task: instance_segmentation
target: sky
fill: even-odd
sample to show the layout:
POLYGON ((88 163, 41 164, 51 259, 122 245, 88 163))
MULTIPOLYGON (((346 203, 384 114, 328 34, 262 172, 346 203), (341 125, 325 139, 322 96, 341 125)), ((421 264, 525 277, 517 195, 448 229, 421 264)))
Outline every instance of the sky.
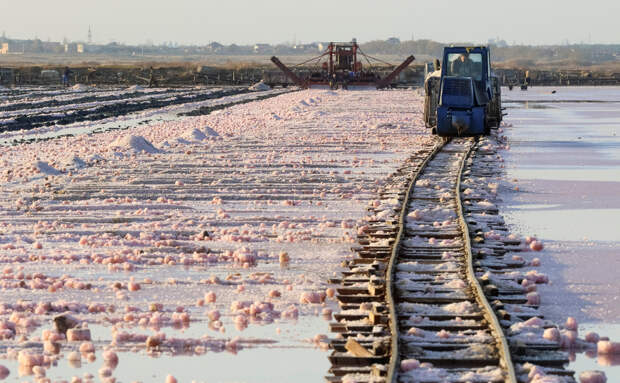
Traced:
POLYGON ((489 38, 501 38, 512 44, 539 45, 573 43, 620 43, 620 0, 591 0, 587 2, 540 0, 507 1, 503 0, 436 1, 376 0, 313 0, 303 1, 281 0, 33 0, 0 0, 0 32, 11 38, 39 38, 43 40, 62 41, 64 37, 72 41, 87 41, 89 25, 92 29, 94 43, 118 42, 132 44, 175 42, 182 44, 205 44, 215 41, 225 44, 239 44, 329 41, 347 41, 354 37, 361 42, 398 36, 401 40, 428 39, 443 42, 461 42, 486 43, 489 38))

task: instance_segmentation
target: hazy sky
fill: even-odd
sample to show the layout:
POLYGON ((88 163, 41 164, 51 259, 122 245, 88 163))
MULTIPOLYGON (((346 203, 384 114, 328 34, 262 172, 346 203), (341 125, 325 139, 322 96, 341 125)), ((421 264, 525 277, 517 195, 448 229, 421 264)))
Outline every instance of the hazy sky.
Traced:
POLYGON ((113 42, 136 43, 174 41, 184 44, 203 44, 215 41, 226 44, 273 43, 296 41, 300 42, 348 40, 355 36, 361 42, 395 36, 405 40, 427 38, 444 42, 460 41, 485 42, 492 37, 499 37, 511 43, 540 44, 557 44, 565 42, 620 43, 620 0, 559 1, 545 0, 486 0, 452 1, 359 0, 355 1, 331 0, 286 1, 282 0, 25 0, 0 0, 0 31, 13 38, 38 38, 59 41, 65 37, 71 40, 86 40, 88 27, 92 25, 93 41, 101 43, 113 42))

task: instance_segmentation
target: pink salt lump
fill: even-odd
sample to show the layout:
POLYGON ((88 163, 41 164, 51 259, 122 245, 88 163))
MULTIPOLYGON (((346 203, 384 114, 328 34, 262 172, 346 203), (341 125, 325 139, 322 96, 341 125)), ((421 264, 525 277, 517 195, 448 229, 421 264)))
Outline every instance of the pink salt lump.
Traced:
POLYGON ((207 303, 215 303, 216 301, 216 295, 214 292, 210 291, 206 293, 205 292, 204 301, 207 303))
POLYGON ((558 329, 554 327, 550 328, 548 328, 544 330, 543 334, 543 338, 552 341, 558 342, 560 339, 560 333, 558 329))
POLYGON ((81 360, 81 356, 80 353, 73 351, 74 352, 70 352, 67 356, 67 360, 70 361, 79 361, 81 360))
POLYGON ((74 341, 90 341, 91 339, 91 333, 89 329, 78 328, 75 328, 67 330, 67 341, 73 342, 74 341))
POLYGON ((128 290, 134 292, 140 290, 141 288, 140 284, 132 281, 128 283, 128 290))
POLYGON ((117 354, 113 351, 105 351, 103 354, 103 360, 109 365, 114 365, 118 364, 118 358, 117 354))
POLYGON ((598 354, 604 354, 602 355, 611 354, 620 354, 620 343, 618 342, 613 342, 606 340, 600 340, 597 344, 597 350, 598 354))
POLYGON ((42 354, 38 354, 32 353, 26 350, 21 350, 18 355, 18 362, 20 366, 28 366, 30 367, 44 364, 44 358, 42 354))
POLYGON ((534 241, 530 243, 530 249, 535 251, 539 251, 543 250, 544 247, 542 242, 537 240, 534 240, 534 241))
POLYGON ((527 304, 532 305, 540 305, 541 299, 540 300, 540 295, 536 292, 531 292, 526 295, 527 299, 527 304))
POLYGON ((10 373, 10 372, 8 368, 2 365, 0 365, 0 380, 2 380, 8 377, 10 373))
POLYGON ((585 371, 580 373, 579 375, 579 379, 580 383, 606 383, 607 379, 605 373, 601 371, 595 371, 597 370, 593 371, 585 371))
POLYGON ((305 292, 300 295, 300 303, 305 304, 314 304, 323 303, 326 297, 325 293, 321 292, 322 293, 312 292, 305 292))
POLYGON ((401 361, 401 371, 406 372, 416 369, 420 367, 420 364, 418 360, 414 359, 406 359, 401 361))
POLYGON ((335 290, 332 288, 327 288, 325 292, 326 296, 330 298, 333 298, 335 294, 335 290))
POLYGON ((586 342, 591 343, 598 343, 598 342, 600 339, 599 335, 595 332, 588 332, 587 334, 586 332, 585 338, 584 338, 586 342))

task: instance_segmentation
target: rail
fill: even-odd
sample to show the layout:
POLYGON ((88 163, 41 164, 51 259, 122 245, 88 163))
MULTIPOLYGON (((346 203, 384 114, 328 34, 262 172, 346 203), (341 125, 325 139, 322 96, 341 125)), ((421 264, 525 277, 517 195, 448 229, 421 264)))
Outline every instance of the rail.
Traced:
POLYGON ((421 165, 417 170, 410 183, 403 202, 398 223, 399 228, 395 243, 389 260, 386 272, 386 299, 389 308, 391 343, 391 350, 386 383, 396 383, 398 365, 400 360, 399 353, 399 334, 393 289, 393 278, 395 265, 400 249, 405 226, 405 217, 407 213, 408 200, 414 188, 414 186, 419 176, 423 171, 428 163, 444 146, 447 140, 437 138, 438 142, 433 150, 425 159, 421 165))
POLYGON ((467 274, 472 286, 475 291, 476 299, 480 305, 484 307, 484 315, 492 328, 495 337, 500 355, 500 363, 508 375, 506 381, 508 383, 518 383, 508 344, 508 343, 500 323, 483 290, 475 274, 473 267, 473 255, 471 247, 471 240, 467 223, 465 219, 463 205, 460 197, 461 193, 461 180, 466 161, 470 156, 477 142, 471 146, 461 162, 456 184, 456 193, 457 213, 464 241, 464 247, 467 258, 467 274))

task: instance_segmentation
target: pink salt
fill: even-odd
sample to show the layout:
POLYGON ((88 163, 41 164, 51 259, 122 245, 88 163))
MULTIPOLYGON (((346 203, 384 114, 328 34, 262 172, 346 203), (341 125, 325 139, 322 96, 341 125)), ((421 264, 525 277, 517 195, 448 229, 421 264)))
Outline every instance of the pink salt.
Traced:
POLYGON ((204 299, 206 303, 215 303, 216 301, 216 294, 212 291, 210 291, 206 293, 204 299))
POLYGON ((79 351, 82 353, 90 353, 95 351, 95 349, 94 345, 90 342, 83 342, 80 346, 79 351))
POLYGON ((128 290, 134 292, 140 290, 141 288, 140 284, 135 282, 129 282, 128 285, 128 290))
POLYGON ((544 330, 543 334, 543 338, 549 340, 558 342, 560 339, 560 333, 558 329, 554 327, 552 328, 548 328, 544 330))
POLYGON ((420 367, 420 364, 418 360, 414 359, 404 359, 406 360, 402 360, 400 365, 401 369, 403 372, 407 372, 416 369, 420 367))
POLYGON ((450 337, 450 333, 447 331, 442 329, 438 332, 437 333, 437 337, 444 339, 446 339, 450 337))
POLYGON ((601 371, 584 371, 579 374, 579 379, 580 383, 606 383, 607 379, 605 373, 601 371))
POLYGON ((300 299, 300 303, 305 304, 315 304, 322 303, 325 299, 325 293, 309 292, 305 292, 301 294, 300 299))
POLYGON ((103 360, 111 364, 114 364, 118 363, 118 358, 117 354, 113 351, 105 351, 103 354, 103 360))
POLYGON ((9 376, 10 372, 10 370, 6 367, 2 365, 0 365, 0 380, 4 379, 9 376))
POLYGON ((526 295, 527 299, 527 303, 530 305, 540 305, 541 299, 540 300, 540 295, 536 292, 531 292, 526 295))
POLYGON ((585 336, 585 341, 589 343, 596 343, 598 342, 600 338, 598 334, 595 332, 587 332, 585 336))
POLYGON ((79 361, 81 360, 81 356, 80 353, 73 351, 74 352, 70 352, 67 356, 67 360, 72 361, 79 361))
POLYGON ((536 240, 531 243, 530 244, 530 249, 535 251, 539 251, 543 250, 544 247, 542 242, 536 240))
POLYGON ((612 342, 607 340, 602 340, 597 343, 597 352, 600 354, 620 354, 620 343, 616 342, 612 342))
POLYGON ((91 339, 91 334, 89 329, 78 329, 75 328, 67 330, 67 340, 71 342, 72 341, 90 341, 91 339))
POLYGON ((330 298, 333 298, 335 294, 335 290, 332 288, 327 288, 325 292, 326 296, 330 298))

